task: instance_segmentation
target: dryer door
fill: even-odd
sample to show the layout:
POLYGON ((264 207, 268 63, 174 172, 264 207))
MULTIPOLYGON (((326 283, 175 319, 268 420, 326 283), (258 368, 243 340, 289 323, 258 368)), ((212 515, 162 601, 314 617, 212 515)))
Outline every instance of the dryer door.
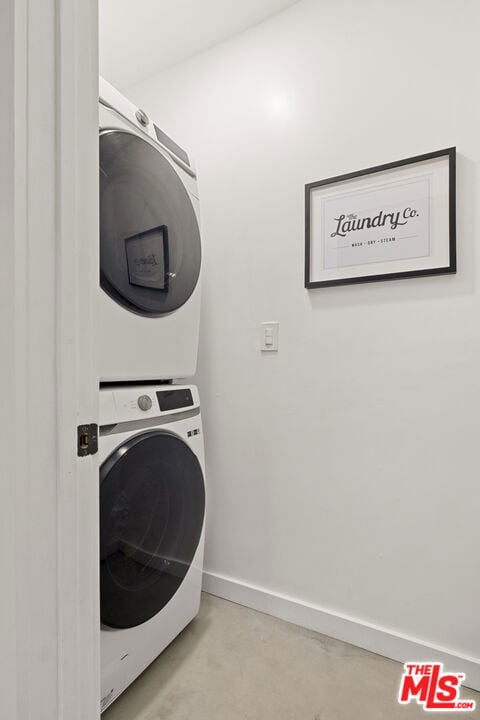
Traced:
POLYGON ((175 310, 184 304, 194 291, 199 276, 201 260, 200 234, 196 215, 189 195, 179 176, 165 157, 151 144, 135 134, 122 130, 102 130, 100 136, 100 285, 115 301, 128 310, 146 316, 157 317, 175 310))
POLYGON ((100 565, 101 619, 103 624, 116 628, 128 628, 144 623, 160 611, 174 595, 185 577, 194 557, 202 531, 205 508, 205 494, 203 473, 197 457, 182 439, 166 431, 152 430, 133 437, 117 448, 103 463, 100 470, 100 565))

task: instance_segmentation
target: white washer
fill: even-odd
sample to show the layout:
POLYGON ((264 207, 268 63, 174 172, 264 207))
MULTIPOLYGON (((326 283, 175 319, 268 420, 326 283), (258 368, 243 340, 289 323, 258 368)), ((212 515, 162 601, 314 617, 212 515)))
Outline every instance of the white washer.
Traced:
POLYGON ((204 541, 205 497, 203 437, 198 390, 192 385, 143 385, 139 386, 104 388, 100 389, 100 580, 101 602, 101 682, 102 712, 148 666, 197 614, 200 602, 204 541))
POLYGON ((105 81, 100 79, 99 117, 100 137, 100 276, 98 338, 101 381, 153 380, 191 377, 196 371, 200 305, 201 242, 199 226, 199 207, 196 175, 187 153, 158 128, 143 112, 105 81))

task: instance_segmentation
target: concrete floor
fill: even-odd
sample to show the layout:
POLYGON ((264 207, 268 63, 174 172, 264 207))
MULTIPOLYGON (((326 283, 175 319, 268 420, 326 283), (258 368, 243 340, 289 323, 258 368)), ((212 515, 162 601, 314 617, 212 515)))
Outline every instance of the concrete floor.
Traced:
MULTIPOLYGON (((396 662, 246 608, 209 595, 204 595, 199 616, 102 716, 103 720, 421 720, 430 715, 416 705, 399 706, 396 699, 403 666, 396 662)), ((480 694, 463 688, 462 697, 475 699, 480 707, 480 694)), ((459 713, 435 713, 435 720, 458 717, 459 713)), ((464 718, 475 717, 477 713, 461 713, 464 718)))

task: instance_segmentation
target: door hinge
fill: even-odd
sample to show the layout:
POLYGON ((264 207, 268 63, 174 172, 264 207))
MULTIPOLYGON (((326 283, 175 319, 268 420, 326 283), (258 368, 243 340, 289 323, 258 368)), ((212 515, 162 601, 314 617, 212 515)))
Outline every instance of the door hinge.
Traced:
POLYGON ((81 425, 77 426, 77 453, 79 457, 96 454, 98 447, 98 425, 94 423, 93 424, 81 425))

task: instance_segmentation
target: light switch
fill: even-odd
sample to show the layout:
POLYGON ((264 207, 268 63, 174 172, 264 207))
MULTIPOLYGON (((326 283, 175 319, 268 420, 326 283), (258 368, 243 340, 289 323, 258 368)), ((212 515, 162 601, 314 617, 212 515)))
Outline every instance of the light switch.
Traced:
POLYGON ((274 321, 275 322, 265 322, 261 323, 261 352, 274 352, 278 351, 278 334, 279 326, 278 322, 274 321))

